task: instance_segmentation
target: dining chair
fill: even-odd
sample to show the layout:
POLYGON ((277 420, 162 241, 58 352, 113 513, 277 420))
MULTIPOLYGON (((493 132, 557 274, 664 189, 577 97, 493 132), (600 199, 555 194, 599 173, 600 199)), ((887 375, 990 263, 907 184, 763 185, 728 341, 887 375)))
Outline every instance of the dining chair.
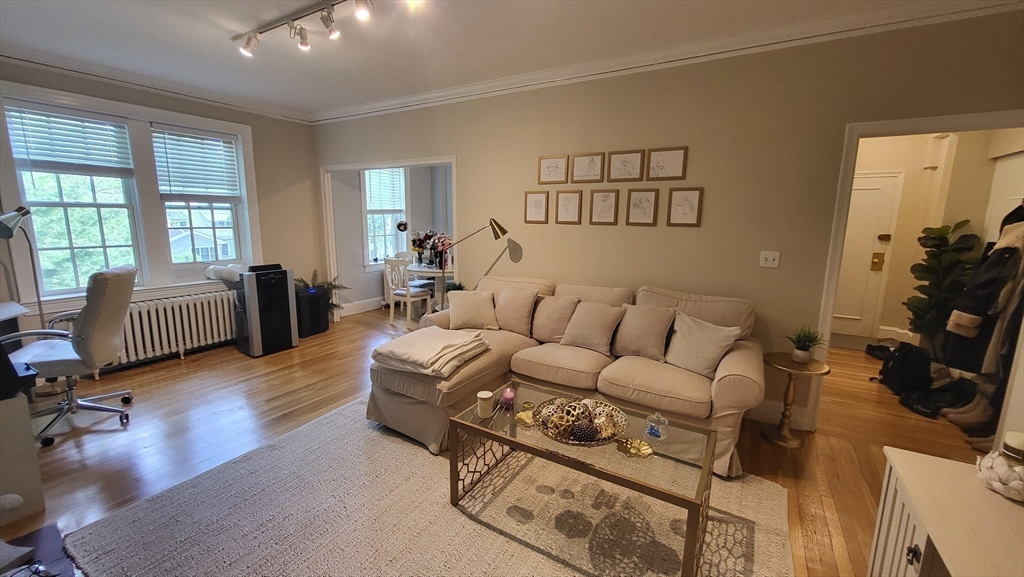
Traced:
POLYGON ((409 261, 400 258, 384 260, 384 275, 387 286, 387 294, 390 306, 390 324, 394 324, 395 301, 405 304, 407 329, 411 324, 411 304, 421 300, 425 300, 425 310, 429 311, 431 307, 431 292, 427 289, 410 286, 408 271, 409 261))

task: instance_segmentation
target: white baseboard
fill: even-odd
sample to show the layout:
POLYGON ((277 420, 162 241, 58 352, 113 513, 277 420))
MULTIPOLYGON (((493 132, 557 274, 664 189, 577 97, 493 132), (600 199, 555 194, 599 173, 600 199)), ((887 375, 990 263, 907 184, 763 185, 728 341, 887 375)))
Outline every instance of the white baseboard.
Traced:
MULTIPOLYGON (((760 422, 772 424, 777 424, 781 418, 783 407, 783 403, 779 401, 769 400, 765 400, 758 406, 747 411, 745 417, 760 422)), ((809 430, 806 428, 807 418, 807 407, 794 406, 792 409, 791 422, 791 428, 802 431, 809 430)))
POLYGON ((919 345, 920 336, 908 330, 895 327, 885 326, 878 326, 878 339, 889 338, 904 342, 908 342, 915 345, 919 345))
POLYGON ((342 303, 339 316, 342 317, 372 311, 381 308, 383 302, 382 297, 373 297, 375 298, 366 299, 349 303, 342 303))

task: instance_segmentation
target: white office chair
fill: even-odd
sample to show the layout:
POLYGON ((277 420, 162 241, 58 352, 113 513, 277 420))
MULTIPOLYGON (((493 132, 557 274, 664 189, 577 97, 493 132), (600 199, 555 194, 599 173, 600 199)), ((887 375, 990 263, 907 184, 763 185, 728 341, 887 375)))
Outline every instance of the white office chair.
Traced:
POLYGON ((49 329, 24 331, 0 337, 0 344, 15 340, 34 338, 39 339, 9 354, 12 363, 29 365, 38 372, 38 376, 52 382, 63 376, 66 380, 66 397, 56 406, 33 413, 32 418, 50 415, 56 415, 37 435, 44 447, 53 445, 53 438, 46 436, 48 432, 69 414, 82 410, 118 413, 122 426, 129 423, 128 409, 99 404, 95 402, 120 396, 123 404, 131 403, 133 398, 130 390, 81 399, 77 398, 76 383, 79 375, 92 373, 117 358, 125 346, 123 328, 135 285, 136 267, 125 265, 94 273, 90 276, 86 290, 85 305, 81 310, 61 314, 49 319, 49 329), (52 329, 57 322, 73 321, 71 331, 52 329))
POLYGON ((407 329, 411 324, 411 304, 424 299, 426 312, 430 310, 431 300, 431 293, 428 289, 410 287, 407 268, 410 263, 404 259, 385 259, 384 275, 388 290, 386 295, 390 305, 390 324, 394 324, 395 301, 406 304, 406 321, 407 329))

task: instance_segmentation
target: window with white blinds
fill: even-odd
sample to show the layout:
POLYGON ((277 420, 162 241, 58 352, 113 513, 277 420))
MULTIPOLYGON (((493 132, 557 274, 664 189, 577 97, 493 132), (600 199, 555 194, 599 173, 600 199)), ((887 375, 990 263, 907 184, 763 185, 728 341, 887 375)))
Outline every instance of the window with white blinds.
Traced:
POLYGON ((363 188, 365 197, 364 210, 366 244, 364 253, 366 265, 381 264, 385 258, 393 257, 397 252, 406 250, 405 233, 397 230, 396 226, 399 221, 405 220, 406 202, 406 170, 401 168, 363 170, 363 188))
POLYGON ((161 129, 154 126, 152 134, 160 194, 177 195, 198 195, 237 196, 241 194, 236 140, 232 138, 223 138, 161 129))
POLYGON ((82 118, 12 106, 3 106, 16 167, 52 172, 73 172, 95 176, 106 176, 131 179, 134 173, 127 126, 123 124, 82 118))

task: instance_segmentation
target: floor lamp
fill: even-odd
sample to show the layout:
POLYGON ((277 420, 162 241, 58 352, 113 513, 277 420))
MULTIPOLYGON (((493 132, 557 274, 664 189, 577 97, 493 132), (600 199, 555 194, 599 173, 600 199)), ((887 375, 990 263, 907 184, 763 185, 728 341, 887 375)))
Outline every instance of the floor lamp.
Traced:
POLYGON ((9 240, 13 238, 17 230, 21 229, 29 246, 29 259, 31 263, 33 275, 33 280, 36 292, 38 315, 41 329, 47 328, 44 316, 42 299, 36 262, 35 250, 27 231, 21 227, 24 220, 31 215, 30 210, 23 206, 19 206, 13 211, 0 215, 0 239, 9 240))

